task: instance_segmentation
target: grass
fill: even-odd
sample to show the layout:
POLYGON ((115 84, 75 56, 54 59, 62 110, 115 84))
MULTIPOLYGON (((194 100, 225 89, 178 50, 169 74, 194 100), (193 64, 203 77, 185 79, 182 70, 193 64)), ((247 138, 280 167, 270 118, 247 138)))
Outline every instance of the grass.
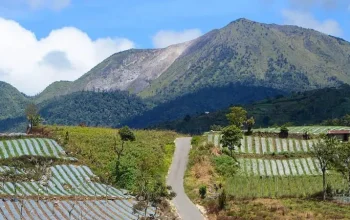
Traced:
MULTIPOLYGON (((115 174, 116 155, 114 151, 114 141, 118 131, 116 129, 104 128, 72 127, 50 126, 45 128, 53 139, 57 140, 68 152, 79 160, 81 164, 84 164, 91 168, 94 173, 100 177, 102 181, 111 184, 116 183, 115 174), (67 133, 69 141, 66 141, 67 133)), ((126 144, 124 153, 121 159, 121 166, 124 171, 123 178, 119 181, 118 186, 127 189, 132 189, 135 183, 136 174, 142 158, 148 158, 151 162, 151 170, 158 175, 165 181, 166 176, 171 163, 172 157, 174 150, 174 139, 178 136, 175 132, 165 131, 143 130, 134 130, 136 141, 126 144)), ((117 143, 120 147, 121 141, 117 138, 117 143)))
POLYGON ((348 205, 343 205, 331 202, 324 202, 316 200, 310 200, 295 198, 286 198, 284 199, 271 199, 231 200, 224 211, 222 211, 216 214, 209 214, 210 219, 217 215, 217 220, 232 219, 321 219, 319 220, 328 219, 350 219, 350 210, 348 205))

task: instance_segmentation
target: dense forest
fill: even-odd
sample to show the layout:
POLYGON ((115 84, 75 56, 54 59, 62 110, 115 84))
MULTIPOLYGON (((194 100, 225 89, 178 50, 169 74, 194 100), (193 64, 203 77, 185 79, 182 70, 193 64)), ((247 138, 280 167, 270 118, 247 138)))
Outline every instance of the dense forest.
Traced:
MULTIPOLYGON (((338 88, 328 88, 304 92, 293 93, 287 96, 280 95, 272 99, 271 98, 251 104, 244 105, 244 108, 248 111, 249 115, 254 117, 256 122, 256 127, 278 126, 289 122, 295 125, 309 125, 313 124, 336 125, 341 125, 350 126, 349 120, 347 114, 350 114, 350 85, 343 85, 338 88)), ((171 121, 150 127, 154 128, 174 130, 186 133, 201 133, 210 130, 212 125, 217 125, 226 126, 228 123, 225 115, 230 111, 226 108, 218 111, 207 114, 202 113, 194 116, 189 115, 180 120, 171 121)))

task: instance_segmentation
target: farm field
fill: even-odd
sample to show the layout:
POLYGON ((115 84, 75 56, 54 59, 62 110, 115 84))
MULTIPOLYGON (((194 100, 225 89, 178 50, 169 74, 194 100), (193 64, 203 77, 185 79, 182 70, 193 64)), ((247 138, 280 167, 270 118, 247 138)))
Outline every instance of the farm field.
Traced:
MULTIPOLYGON (((61 160, 59 165, 50 165, 44 168, 39 173, 40 167, 39 163, 33 167, 19 166, 21 167, 0 166, 0 195, 3 199, 0 202, 0 219, 137 219, 145 213, 142 211, 134 211, 133 206, 138 202, 126 190, 122 190, 103 183, 99 179, 90 168, 84 165, 80 165, 76 158, 71 157, 67 157, 64 149, 56 141, 46 138, 28 138, 12 139, 0 141, 0 160, 18 160, 23 156, 32 156, 54 160, 56 158, 61 160), (28 179, 27 175, 31 174, 32 172, 36 173, 40 179, 28 179)), ((147 215, 153 214, 155 210, 154 208, 148 208, 147 215)))
MULTIPOLYGON (((310 157, 314 145, 318 143, 317 139, 306 140, 287 138, 251 136, 244 136, 241 140, 241 146, 234 148, 239 165, 239 172, 233 177, 226 178, 226 187, 228 195, 238 198, 268 198, 295 197, 307 197, 322 191, 322 174, 318 160, 310 157)), ((328 176, 329 184, 336 189, 341 190, 345 190, 347 186, 339 173, 329 171, 328 176)), ((291 133, 298 132, 302 133, 306 128, 310 132, 317 133, 321 133, 329 129, 348 129, 345 127, 338 127, 309 126, 305 127, 298 127, 290 128, 291 133)), ((207 132, 205 134, 206 142, 215 144, 213 145, 219 148, 222 135, 218 132, 207 132)), ((279 132, 279 129, 264 129, 270 132, 279 132)), ((262 130, 254 130, 255 132, 262 130)))
MULTIPOLYGON (((350 127, 340 126, 297 126, 295 127, 288 127, 289 131, 289 133, 293 133, 302 134, 306 131, 311 134, 318 134, 327 133, 327 131, 334 130, 350 130, 350 127)), ((254 132, 263 132, 278 133, 280 132, 280 128, 278 127, 276 128, 268 128, 254 129, 254 132)))
MULTIPOLYGON (((318 142, 315 139, 311 140, 289 139, 285 139, 268 137, 249 136, 245 136, 241 141, 241 147, 236 147, 235 149, 236 153, 245 154, 262 154, 281 153, 285 152, 298 153, 306 153, 311 151, 314 144, 318 142)), ((210 132, 208 135, 208 143, 213 143, 216 147, 220 146, 221 134, 217 133, 212 134, 210 132)))
POLYGON ((39 200, 29 200, 19 200, 15 201, 5 200, 0 200, 0 218, 9 220, 14 219, 86 219, 101 219, 105 220, 110 219, 112 220, 117 219, 138 219, 139 213, 133 213, 133 209, 124 204, 128 200, 93 200, 71 201, 64 200, 62 201, 55 200, 51 201, 39 200))
POLYGON ((0 141, 0 159, 4 159, 18 157, 25 155, 41 156, 46 157, 54 157, 63 159, 76 160, 76 159, 71 157, 67 157, 65 152, 62 147, 57 144, 57 142, 51 139, 43 138, 25 138, 23 139, 16 139, 0 141))

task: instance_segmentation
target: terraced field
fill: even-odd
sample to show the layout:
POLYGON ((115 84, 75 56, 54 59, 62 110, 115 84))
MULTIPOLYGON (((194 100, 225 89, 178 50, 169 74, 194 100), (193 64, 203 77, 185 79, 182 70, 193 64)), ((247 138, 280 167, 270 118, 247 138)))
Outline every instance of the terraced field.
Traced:
MULTIPOLYGON (((245 136, 241 141, 241 146, 235 148, 236 156, 238 160, 240 168, 237 174, 226 179, 226 187, 228 195, 238 198, 267 198, 294 197, 304 197, 311 196, 322 191, 322 173, 317 159, 309 157, 313 147, 319 140, 284 139, 273 137, 245 136)), ((346 190, 347 186, 340 175, 335 172, 329 171, 327 174, 328 183, 336 189, 342 190, 346 190)), ((337 130, 340 129, 348 129, 345 127, 300 127, 290 128, 290 131, 304 133, 304 129, 308 128, 308 132, 321 133, 329 129, 337 130)), ((222 136, 219 132, 206 132, 207 142, 212 143, 218 147, 222 136)), ((279 132, 279 129, 264 129, 270 132, 279 132)))
POLYGON ((321 175, 322 173, 319 167, 318 161, 314 159, 310 158, 304 158, 292 159, 280 160, 262 159, 258 159, 251 158, 247 159, 239 159, 240 164, 244 175, 253 176, 269 177, 278 176, 292 176, 315 175, 321 175))
MULTIPOLYGON (((269 138, 249 136, 245 136, 241 141, 241 146, 235 148, 236 153, 245 154, 265 154, 278 153, 287 152, 304 153, 312 151, 312 147, 318 140, 311 140, 289 139, 285 139, 275 138, 269 137, 269 138)), ((220 146, 221 135, 218 133, 208 134, 208 143, 212 143, 216 146, 220 146)))
POLYGON ((41 200, 37 201, 28 199, 28 200, 13 201, 7 200, 0 200, 0 219, 6 219, 10 220, 15 219, 56 219, 60 220, 67 219, 77 219, 81 220, 86 219, 106 220, 123 219, 138 219, 141 213, 134 213, 131 207, 125 204, 128 200, 97 200, 89 201, 91 200, 73 201, 60 201, 56 200, 52 201, 45 201, 41 200))
MULTIPOLYGON (((289 133, 294 133, 301 134, 307 131, 311 134, 319 134, 326 133, 331 130, 350 130, 350 127, 340 126, 299 126, 295 127, 288 127, 289 131, 289 133)), ((280 128, 263 128, 261 129, 254 129, 254 132, 259 132, 257 131, 263 132, 278 133, 280 132, 280 128)))
MULTIPOLYGON (((121 190, 99 182, 99 178, 91 171, 89 167, 81 165, 75 165, 77 161, 75 158, 67 157, 63 148, 57 144, 54 140, 39 138, 26 138, 24 139, 15 139, 0 141, 0 159, 10 159, 26 155, 65 159, 63 164, 48 167, 42 175, 40 181, 28 180, 13 180, 9 181, 5 178, 12 174, 20 175, 29 173, 26 168, 21 169, 7 166, 0 166, 0 195, 3 199, 0 202, 0 219, 139 219, 140 216, 144 216, 144 212, 136 211, 134 213, 133 207, 137 202, 133 196, 129 195, 126 190, 121 190)), ((151 207, 148 210, 146 215, 148 216, 154 213, 155 209, 151 207)))
POLYGON ((48 157, 53 157, 66 159, 75 160, 75 158, 70 158, 66 157, 66 154, 62 147, 58 145, 56 141, 50 139, 36 138, 28 138, 24 139, 16 139, 10 140, 0 141, 0 159, 4 159, 17 157, 25 155, 43 156, 48 157))

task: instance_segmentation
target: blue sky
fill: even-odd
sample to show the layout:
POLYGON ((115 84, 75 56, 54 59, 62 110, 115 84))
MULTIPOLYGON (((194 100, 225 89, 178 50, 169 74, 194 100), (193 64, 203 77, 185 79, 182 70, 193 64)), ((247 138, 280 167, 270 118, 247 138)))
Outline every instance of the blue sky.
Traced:
POLYGON ((163 47, 195 38, 213 29, 223 27, 233 20, 243 17, 263 23, 292 24, 314 29, 350 40, 350 0, 248 0, 242 1, 232 0, 69 0, 0 0, 0 33, 6 33, 0 39, 0 51, 6 51, 6 54, 0 54, 0 80, 9 82, 27 94, 37 94, 50 83, 57 80, 75 80, 91 68, 113 53, 131 48, 146 48, 163 47), (20 68, 17 63, 24 63, 20 68))

